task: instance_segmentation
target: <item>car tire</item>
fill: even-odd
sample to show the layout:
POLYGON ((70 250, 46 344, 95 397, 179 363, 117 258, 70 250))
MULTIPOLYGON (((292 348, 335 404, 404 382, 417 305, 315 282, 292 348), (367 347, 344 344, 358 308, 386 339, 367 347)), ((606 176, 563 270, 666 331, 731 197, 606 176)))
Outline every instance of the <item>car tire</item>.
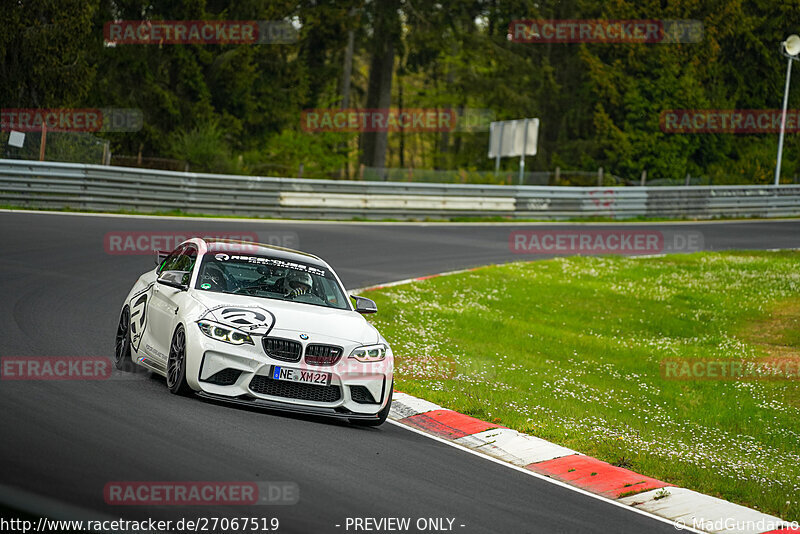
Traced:
POLYGON ((167 365, 167 385, 171 393, 178 395, 186 396, 192 392, 186 380, 186 348, 185 331, 182 325, 176 329, 171 342, 170 347, 167 365))
POLYGON ((393 392, 393 381, 389 391, 389 397, 386 405, 378 414, 378 419, 350 419, 350 423, 357 426, 376 427, 382 425, 388 417, 391 407, 393 392))
POLYGON ((114 364, 117 369, 129 371, 132 367, 131 352, 130 327, 130 310, 126 305, 121 313, 115 340, 114 364))

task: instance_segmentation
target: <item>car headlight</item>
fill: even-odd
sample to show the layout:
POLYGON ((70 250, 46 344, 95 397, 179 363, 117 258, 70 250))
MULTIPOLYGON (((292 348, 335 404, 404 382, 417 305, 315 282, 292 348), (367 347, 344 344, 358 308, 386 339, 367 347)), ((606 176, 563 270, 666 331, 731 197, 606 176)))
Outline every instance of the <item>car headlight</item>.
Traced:
POLYGON ((362 362, 372 362, 384 360, 388 354, 391 354, 391 351, 387 345, 383 344, 372 345, 359 347, 353 350, 350 357, 362 362))
POLYGON ((212 321, 202 320, 197 323, 198 327, 206 336, 216 340, 237 345, 247 344, 254 345, 253 341, 250 335, 233 328, 212 321))

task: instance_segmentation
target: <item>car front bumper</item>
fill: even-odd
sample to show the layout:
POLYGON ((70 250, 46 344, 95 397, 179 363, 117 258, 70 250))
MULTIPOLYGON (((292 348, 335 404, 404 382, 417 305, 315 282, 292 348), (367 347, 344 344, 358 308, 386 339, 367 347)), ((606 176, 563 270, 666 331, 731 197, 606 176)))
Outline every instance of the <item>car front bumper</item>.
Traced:
MULTIPOLYGON (((373 418, 386 406, 392 385, 393 363, 391 355, 382 361, 365 363, 348 357, 352 350, 362 344, 314 335, 313 343, 343 346, 343 355, 335 365, 313 365, 305 362, 305 355, 297 362, 286 362, 268 356, 263 348, 261 336, 253 336, 255 345, 233 345, 209 338, 199 333, 187 337, 187 380, 190 386, 203 397, 253 406, 303 413, 352 418, 373 418), (330 374, 330 385, 301 384, 273 378, 273 366, 330 374), (220 384, 219 377, 226 378, 220 384)), ((270 337, 286 338, 292 336, 297 340, 297 332, 271 332, 270 337)), ((306 345, 313 341, 301 342, 303 356, 306 345)))

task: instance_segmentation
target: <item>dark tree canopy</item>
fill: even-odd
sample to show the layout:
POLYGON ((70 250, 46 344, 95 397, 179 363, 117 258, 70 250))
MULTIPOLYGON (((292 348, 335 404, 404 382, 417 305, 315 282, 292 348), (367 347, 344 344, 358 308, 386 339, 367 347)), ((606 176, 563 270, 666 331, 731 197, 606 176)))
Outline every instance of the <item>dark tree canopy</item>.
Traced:
MULTIPOLYGON (((569 0, 549 2, 526 0, 457 0, 442 3, 413 0, 283 0, 264 2, 253 0, 12 0, 2 3, 0 86, 4 108, 113 107, 142 109, 145 124, 139 132, 98 134, 110 141, 113 153, 182 160, 198 170, 318 177, 358 176, 359 166, 491 171, 495 164, 487 158, 488 130, 415 133, 309 132, 300 125, 303 110, 340 107, 345 93, 350 108, 438 108, 485 111, 498 120, 538 116, 541 122, 538 156, 528 158, 527 170, 597 170, 635 180, 646 169, 650 178, 679 179, 688 174, 748 183, 770 182, 777 149, 777 134, 674 134, 661 131, 658 116, 667 109, 777 109, 781 106, 786 60, 780 53, 779 42, 800 29, 800 6, 796 1, 660 0, 569 0), (266 20, 291 22, 298 30, 298 41, 292 44, 216 45, 104 45, 103 26, 110 20, 266 20), (509 22, 522 19, 598 19, 697 20, 704 26, 700 42, 679 44, 591 43, 521 43, 508 39, 509 22)), ((799 173, 800 142, 790 133, 785 144, 784 177, 799 173)), ((798 106, 797 83, 791 93, 788 107, 798 106)), ((508 159, 502 167, 514 169, 518 162, 508 159)))

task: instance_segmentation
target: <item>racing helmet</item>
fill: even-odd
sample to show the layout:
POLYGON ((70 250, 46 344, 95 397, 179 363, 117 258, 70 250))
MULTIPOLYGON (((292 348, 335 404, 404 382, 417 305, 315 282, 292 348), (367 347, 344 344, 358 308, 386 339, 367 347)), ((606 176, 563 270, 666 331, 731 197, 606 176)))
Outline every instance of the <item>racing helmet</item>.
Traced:
POLYGON ((311 291, 313 284, 312 279, 309 273, 292 270, 284 277, 284 287, 287 292, 298 289, 304 290, 306 292, 311 291))

